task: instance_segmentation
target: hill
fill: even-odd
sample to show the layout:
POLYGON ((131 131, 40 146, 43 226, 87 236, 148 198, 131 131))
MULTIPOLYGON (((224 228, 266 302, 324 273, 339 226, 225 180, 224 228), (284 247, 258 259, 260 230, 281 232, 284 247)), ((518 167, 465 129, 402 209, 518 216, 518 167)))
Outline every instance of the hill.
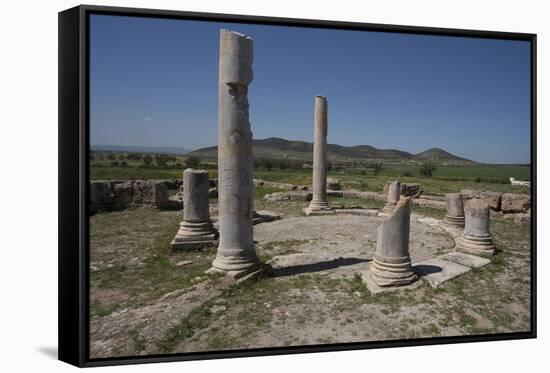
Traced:
POLYGON ((428 161, 441 163, 456 164, 462 163, 465 164, 471 164, 476 163, 470 160, 456 156, 446 151, 439 148, 431 148, 424 151, 415 155, 414 154, 414 159, 420 161, 428 161))
MULTIPOLYGON (((394 149, 379 149, 369 145, 345 146, 334 144, 328 144, 327 149, 327 155, 329 160, 333 162, 372 162, 395 163, 409 163, 414 164, 428 161, 443 164, 463 165, 477 163, 472 161, 456 156, 441 149, 435 148, 429 149, 421 153, 414 155, 408 152, 394 149)), ((305 141, 295 141, 272 137, 264 139, 254 139, 252 144, 255 158, 281 159, 279 158, 295 159, 307 161, 312 161, 313 144, 305 141)), ((217 146, 213 146, 195 150, 188 154, 204 158, 217 158, 217 146)))
POLYGON ((92 145, 91 148, 92 151, 102 152, 117 152, 140 153, 145 153, 168 154, 172 154, 181 155, 186 154, 190 152, 190 150, 182 148, 176 147, 164 147, 142 146, 132 146, 110 145, 92 145))

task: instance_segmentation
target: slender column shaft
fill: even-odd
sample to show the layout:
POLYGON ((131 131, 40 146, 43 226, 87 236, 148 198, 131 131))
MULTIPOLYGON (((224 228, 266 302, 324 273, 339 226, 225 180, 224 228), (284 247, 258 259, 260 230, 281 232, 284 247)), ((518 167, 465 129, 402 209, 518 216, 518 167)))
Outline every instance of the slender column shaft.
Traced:
POLYGON ((326 202, 327 159, 327 132, 328 128, 327 121, 327 101, 325 97, 320 96, 316 96, 315 101, 314 128, 314 139, 313 162, 313 201, 326 202))
POLYGON ((218 199, 220 239, 216 258, 213 263, 214 268, 225 271, 242 271, 257 268, 259 264, 253 241, 253 177, 252 136, 249 119, 249 106, 247 97, 248 87, 253 78, 252 66, 253 58, 253 46, 252 39, 246 36, 232 31, 222 30, 220 37, 219 96, 218 169, 219 180, 218 191, 218 199))

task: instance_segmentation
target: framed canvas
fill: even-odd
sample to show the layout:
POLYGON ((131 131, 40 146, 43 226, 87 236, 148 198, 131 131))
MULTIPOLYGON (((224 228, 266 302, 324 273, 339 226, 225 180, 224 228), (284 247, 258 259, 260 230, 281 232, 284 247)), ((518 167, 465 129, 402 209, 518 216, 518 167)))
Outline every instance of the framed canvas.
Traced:
POLYGON ((59 360, 82 367, 139 363, 532 338, 536 336, 536 34, 450 29, 93 6, 80 6, 59 13, 59 360))

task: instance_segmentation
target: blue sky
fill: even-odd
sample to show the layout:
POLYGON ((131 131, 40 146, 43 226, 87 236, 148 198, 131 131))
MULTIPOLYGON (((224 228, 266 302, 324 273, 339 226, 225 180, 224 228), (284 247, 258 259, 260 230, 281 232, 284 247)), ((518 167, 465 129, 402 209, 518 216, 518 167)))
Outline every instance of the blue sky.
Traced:
POLYGON ((313 141, 313 96, 322 94, 328 98, 329 120, 328 142, 347 146, 366 144, 381 148, 391 148, 417 153, 432 147, 440 147, 454 154, 478 161, 492 163, 528 163, 530 148, 530 44, 524 41, 517 41, 289 27, 98 15, 91 15, 90 42, 90 129, 92 145, 176 146, 191 149, 215 145, 217 140, 217 94, 219 29, 230 29, 250 35, 254 41, 254 80, 249 88, 250 116, 254 138, 279 137, 294 140, 313 141))

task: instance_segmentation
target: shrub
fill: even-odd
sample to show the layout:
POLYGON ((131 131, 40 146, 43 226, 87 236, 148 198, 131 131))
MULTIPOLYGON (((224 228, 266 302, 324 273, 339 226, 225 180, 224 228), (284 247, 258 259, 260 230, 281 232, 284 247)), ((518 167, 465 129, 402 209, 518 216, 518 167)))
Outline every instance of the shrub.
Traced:
POLYGON ((119 166, 119 162, 117 161, 111 161, 110 164, 111 167, 117 167, 119 166))
POLYGON ((421 176, 427 177, 431 177, 436 170, 437 168, 435 164, 433 163, 424 163, 426 164, 422 164, 419 171, 421 176))
POLYGON ((402 176, 403 177, 414 177, 414 176, 411 172, 407 171, 403 173, 402 176))

